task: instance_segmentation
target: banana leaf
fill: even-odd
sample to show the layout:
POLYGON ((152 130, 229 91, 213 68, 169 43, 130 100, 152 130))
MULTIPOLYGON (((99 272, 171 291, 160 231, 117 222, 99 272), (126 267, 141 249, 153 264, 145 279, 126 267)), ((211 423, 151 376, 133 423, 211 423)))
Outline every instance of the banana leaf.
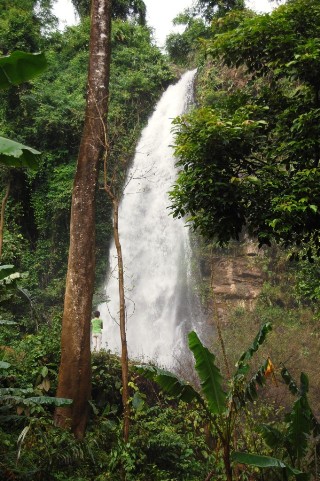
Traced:
POLYGON ((222 381, 223 379, 219 369, 215 364, 215 355, 206 348, 202 344, 196 333, 193 330, 188 336, 190 350, 192 351, 196 361, 195 368, 199 376, 201 383, 202 391, 208 403, 209 409, 212 414, 221 414, 225 413, 227 409, 226 400, 226 394, 222 387, 222 381))
POLYGON ((292 467, 280 460, 276 458, 254 454, 245 453, 241 452, 234 452, 231 456, 232 461, 241 464, 243 464, 261 468, 272 468, 281 469, 286 471, 287 475, 294 475, 298 481, 306 481, 309 479, 309 475, 298 470, 292 467))
POLYGON ((257 385, 262 387, 266 384, 265 372, 268 365, 268 358, 263 364, 251 378, 244 389, 241 397, 241 394, 238 394, 239 399, 241 405, 244 405, 246 401, 254 402, 258 398, 257 385))
POLYGON ((0 163, 9 167, 26 167, 35 170, 38 166, 38 158, 41 153, 38 151, 32 148, 0 136, 0 163))
POLYGON ((269 321, 262 326, 252 344, 247 350, 242 353, 239 360, 236 365, 237 369, 234 376, 245 374, 248 372, 249 367, 247 363, 253 356, 253 355, 259 348, 264 342, 268 333, 272 330, 272 326, 269 321))
POLYGON ((289 441, 288 448, 291 454, 291 457, 297 461, 302 459, 306 453, 308 448, 308 438, 311 433, 312 426, 311 415, 311 411, 306 396, 300 396, 295 402, 291 411, 285 419, 288 423, 287 440, 289 441))
POLYGON ((285 441, 285 435, 282 434, 279 430, 272 426, 265 424, 263 424, 259 426, 259 430, 261 433, 263 438, 267 444, 267 445, 273 449, 277 449, 283 446, 283 445, 285 441))
MULTIPOLYGON (((301 396, 307 393, 309 384, 308 377, 305 373, 301 373, 300 380, 300 389, 297 384, 285 366, 281 369, 281 375, 284 381, 288 386, 291 393, 295 395, 301 396)), ((315 437, 320 435, 320 424, 310 409, 310 417, 312 428, 312 433, 315 437)))
POLYGON ((47 62, 44 53, 28 53, 20 51, 15 51, 7 56, 0 57, 0 90, 5 89, 13 85, 17 85, 31 79, 44 71, 47 66, 47 62))
POLYGON ((13 406, 21 405, 26 407, 30 406, 47 405, 52 405, 58 407, 66 406, 72 404, 73 401, 71 399, 50 397, 48 396, 38 396, 34 397, 24 398, 20 396, 10 395, 5 395, 0 397, 0 402, 2 405, 13 406))
POLYGON ((147 366, 141 365, 134 368, 137 372, 146 378, 155 382, 167 393, 188 403, 194 400, 200 400, 201 402, 201 397, 197 391, 189 384, 179 379, 173 374, 167 371, 159 369, 154 366, 147 366))

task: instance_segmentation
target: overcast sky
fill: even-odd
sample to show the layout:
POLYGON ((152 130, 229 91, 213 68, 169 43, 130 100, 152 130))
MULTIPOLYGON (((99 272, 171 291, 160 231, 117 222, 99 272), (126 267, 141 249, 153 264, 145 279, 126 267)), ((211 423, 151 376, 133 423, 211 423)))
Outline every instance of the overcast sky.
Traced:
MULTIPOLYGON (((172 20, 176 15, 192 5, 192 0, 144 0, 147 7, 147 18, 148 24, 155 29, 155 38, 159 46, 163 46, 167 35, 172 31, 174 31, 172 24, 172 20)), ((76 20, 71 0, 56 0, 56 4, 54 10, 55 14, 59 17, 61 22, 68 25, 74 24, 76 20)), ((273 3, 268 0, 247 0, 247 5, 259 12, 266 12, 271 11, 273 3)))

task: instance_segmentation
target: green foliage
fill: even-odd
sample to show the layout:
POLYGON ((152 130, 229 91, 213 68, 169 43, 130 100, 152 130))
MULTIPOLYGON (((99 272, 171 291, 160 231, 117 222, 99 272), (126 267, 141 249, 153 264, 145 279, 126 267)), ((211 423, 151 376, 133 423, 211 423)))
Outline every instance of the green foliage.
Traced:
POLYGON ((16 51, 5 57, 0 57, 0 88, 3 89, 10 87, 12 85, 17 85, 29 80, 43 72, 47 67, 47 62, 43 53, 31 54, 19 51, 16 51))
POLYGON ((311 444, 311 438, 316 439, 320 431, 320 426, 313 414, 310 408, 307 397, 308 389, 308 377, 303 373, 301 373, 299 389, 286 368, 283 368, 281 374, 285 382, 293 394, 297 395, 297 398, 293 405, 292 410, 286 415, 285 422, 285 428, 281 431, 272 425, 263 424, 260 428, 263 438, 271 449, 276 453, 281 454, 281 459, 265 456, 237 452, 232 454, 232 458, 235 462, 242 463, 262 468, 277 468, 282 470, 284 480, 292 475, 298 480, 306 480, 310 479, 310 474, 301 471, 301 469, 310 470, 306 457, 311 444))
POLYGON ((245 374, 249 371, 249 366, 247 362, 252 359, 253 355, 257 352, 260 347, 265 341, 268 333, 272 330, 272 326, 270 322, 266 322, 268 323, 264 324, 258 333, 251 346, 245 351, 241 355, 239 360, 236 365, 237 369, 236 373, 237 377, 239 375, 245 374))
MULTIPOLYGON (((112 0, 112 17, 115 19, 127 20, 128 19, 134 19, 141 25, 145 25, 146 21, 146 8, 145 4, 143 0, 112 0)), ((79 16, 83 18, 90 15, 90 0, 71 0, 79 16)))
POLYGON ((242 14, 244 7, 244 0, 229 0, 222 2, 219 0, 197 0, 192 7, 179 14, 173 21, 174 25, 182 25, 186 27, 182 33, 172 33, 167 36, 166 41, 166 49, 169 55, 171 61, 181 66, 188 66, 192 65, 196 62, 203 63, 203 55, 200 53, 205 39, 210 38, 212 29, 216 21, 220 26, 222 18, 228 13, 230 13, 230 17, 234 18, 242 14), (209 27, 209 22, 213 23, 209 27))
POLYGON ((108 352, 102 351, 92 354, 92 396, 94 400, 94 405, 97 410, 95 414, 100 414, 111 417, 114 415, 120 415, 120 407, 122 403, 121 398, 121 365, 118 357, 108 352))
POLYGON ((201 44, 201 39, 208 38, 210 31, 202 19, 196 18, 189 14, 177 16, 174 20, 174 24, 185 25, 185 29, 183 33, 172 33, 167 36, 166 41, 166 49, 169 55, 171 61, 179 65, 185 66, 194 63, 195 58, 201 44))
POLYGON ((57 407, 66 406, 71 404, 72 400, 67 399, 50 397, 46 396, 33 396, 25 397, 22 395, 29 394, 33 393, 27 390, 23 390, 16 388, 0 388, 0 405, 19 409, 19 413, 26 412, 29 414, 33 414, 34 412, 38 412, 38 407, 44 405, 48 406, 49 405, 57 407))
POLYGON ((285 472, 285 477, 291 474, 295 476, 297 480, 309 479, 302 476, 302 472, 289 466, 285 463, 278 459, 267 456, 237 452, 234 452, 232 456, 233 461, 239 463, 257 467, 265 469, 266 468, 276 468, 280 469, 285 472))
POLYGON ((52 0, 1 0, 0 5, 0 28, 1 34, 0 51, 3 56, 14 50, 20 50, 30 52, 36 52, 43 49, 46 42, 45 35, 50 29, 56 25, 57 20, 51 13, 52 0))
POLYGON ((183 398, 187 403, 196 399, 200 402, 205 414, 214 428, 223 448, 223 460, 227 479, 232 481, 232 472, 230 455, 232 448, 232 439, 239 413, 247 401, 253 401, 252 391, 256 384, 261 386, 266 382, 262 379, 266 374, 267 367, 266 363, 252 379, 248 383, 245 376, 248 370, 247 362, 265 341, 267 333, 271 330, 271 325, 266 323, 261 329, 250 347, 241 356, 237 364, 237 368, 234 375, 229 381, 230 387, 226 394, 222 387, 222 377, 219 369, 215 363, 215 356, 203 345, 195 332, 189 334, 189 346, 196 360, 195 368, 201 383, 201 395, 189 385, 182 382, 172 374, 150 367, 139 367, 138 371, 159 384, 165 392, 177 398, 183 398))
POLYGON ((230 181, 238 176, 239 166, 244 158, 251 155, 256 145, 263 136, 265 122, 259 119, 260 110, 253 105, 238 108, 232 116, 225 117, 220 112, 208 107, 194 110, 191 114, 175 119, 176 139, 177 146, 175 152, 178 159, 177 166, 181 169, 176 183, 170 195, 174 217, 183 217, 188 214, 187 222, 206 236, 215 236, 221 244, 232 238, 237 238, 245 221, 245 206, 242 200, 243 190, 243 183, 230 181), (212 199, 220 199, 213 203, 212 199))
POLYGON ((135 417, 132 421, 130 442, 126 445, 121 442, 115 443, 109 457, 109 472, 99 478, 103 481, 109 479, 118 480, 121 476, 121 465, 124 470, 129 481, 134 480, 147 481, 152 478, 159 481, 172 480, 196 480, 204 478, 208 468, 208 464, 212 461, 208 447, 205 440, 204 433, 205 420, 198 411, 197 407, 183 402, 176 403, 159 393, 156 403, 151 400, 149 388, 154 389, 151 382, 148 387, 141 387, 141 394, 145 393, 147 400, 143 409, 136 412, 135 417))
POLYGON ((225 412, 226 406, 226 394, 222 388, 222 376, 215 364, 215 357, 207 348, 203 346, 200 340, 195 332, 191 332, 188 337, 189 339, 189 347, 193 354, 196 361, 195 368, 200 378, 202 391, 208 402, 209 409, 212 414, 221 414, 225 412))
POLYGON ((243 9, 245 5, 243 0, 226 0, 222 2, 218 0, 197 0, 194 8, 196 13, 201 15, 208 21, 212 20, 214 16, 219 18, 223 16, 227 13, 233 10, 239 9, 243 9))
MULTIPOLYGON (((0 89, 4 89, 12 85, 17 85, 36 76, 42 72, 47 67, 46 59, 43 54, 30 54, 18 51, 14 51, 11 55, 0 58, 0 89)), ((0 137, 0 163, 8 167, 27 167, 33 169, 37 169, 37 156, 41 153, 34 149, 13 141, 0 137)), ((0 280, 1 282, 1 301, 10 299, 11 295, 11 291, 17 287, 16 283, 18 278, 23 277, 15 271, 14 266, 0 266, 1 272, 0 280)), ((3 224, 4 226, 4 219, 2 219, 3 224)), ((4 209, 2 214, 4 217, 4 209)))
MULTIPOLYGON (((132 411, 130 442, 126 445, 122 444, 121 405, 121 377, 120 360, 112 354, 102 351, 92 356, 93 385, 91 408, 91 416, 85 441, 80 443, 75 441, 71 434, 54 427, 51 418, 51 406, 43 404, 30 404, 26 398, 50 395, 55 390, 59 351, 59 323, 57 318, 52 327, 42 328, 38 334, 30 335, 11 343, 12 347, 1 351, 4 355, 3 360, 4 366, 0 365, 2 387, 2 394, 11 398, 12 405, 8 413, 9 418, 0 425, 0 476, 15 476, 16 481, 24 481, 28 479, 76 481, 120 481, 124 473, 128 481, 148 481, 152 479, 159 481, 198 481, 205 478, 214 465, 217 479, 224 479, 221 454, 219 449, 217 430, 211 424, 217 418, 212 416, 204 398, 187 383, 172 382, 174 376, 155 368, 146 367, 148 379, 155 377, 166 385, 174 397, 164 396, 153 382, 131 373, 132 402, 135 407, 132 411), (186 402, 175 398, 177 393, 196 393, 194 397, 186 395, 186 402), (143 403, 134 404, 138 397, 143 403), (49 382, 49 391, 44 391, 49 382), (188 390, 179 388, 188 386, 188 390)), ((253 445, 249 438, 249 429, 242 440, 242 433, 249 423, 249 419, 241 417, 245 410, 237 410, 239 442, 239 449, 244 449, 248 446, 257 446, 257 433, 253 445)), ((264 336, 264 329, 248 348, 248 354, 239 357, 245 365, 255 353, 264 336)), ((228 415, 229 397, 225 405, 227 412, 222 415, 218 427, 223 425, 224 416, 228 415)), ((301 387, 295 384, 295 392, 306 389, 306 382, 304 377, 301 387)), ((262 453, 271 456, 272 448, 263 448, 262 453)), ((238 391, 231 386, 234 400, 240 388, 238 379, 238 391)), ((254 425, 257 413, 248 415, 254 425)), ((205 356, 206 362, 215 364, 210 356, 205 356)), ((292 464, 280 457, 281 463, 292 464)), ((245 382, 240 385, 243 392, 246 386, 245 382)), ((282 424, 278 430, 282 434, 282 424)), ((276 452, 284 453, 282 448, 276 452)))
POLYGON ((1 265, 0 268, 0 281, 3 283, 5 283, 5 279, 7 278, 16 272, 16 270, 14 266, 12 265, 1 265))
POLYGON ((189 42, 184 35, 179 33, 175 34, 176 33, 172 33, 167 36, 166 41, 166 49, 169 55, 170 59, 175 63, 179 65, 183 65, 189 61, 188 56, 190 52, 190 46, 189 42))
MULTIPOLYGON (((173 480, 197 481, 205 477, 211 458, 204 434, 205 419, 201 415, 196 406, 176 402, 163 396, 152 383, 136 376, 131 384, 144 400, 143 406, 132 412, 130 444, 124 445, 122 441, 121 410, 121 375, 120 360, 115 356, 103 351, 93 355, 92 362, 93 375, 92 410, 85 442, 78 443, 69 432, 53 427, 50 406, 37 402, 33 404, 27 398, 33 397, 41 382, 48 378, 53 382, 53 373, 47 358, 55 358, 57 347, 51 343, 51 353, 45 350, 50 346, 49 338, 43 351, 41 345, 50 334, 44 332, 34 336, 27 336, 20 351, 7 352, 11 362, 10 371, 4 366, 6 373, 2 380, 12 384, 24 384, 23 388, 9 387, 1 389, 1 394, 8 396, 12 402, 10 416, 0 424, 0 477, 9 474, 19 481, 24 481, 31 477, 41 480, 86 480, 103 481, 107 480, 120 481, 124 472, 128 481, 148 481, 152 478, 158 481, 173 480), (36 388, 28 386, 29 378, 27 370, 37 373, 36 388), (28 364, 22 359, 22 354, 28 348, 28 364), (21 376, 17 377, 18 362, 23 363, 21 367, 21 376), (48 363, 43 366, 43 352, 48 363)), ((57 337, 57 333, 51 332, 51 340, 57 337)))
POLYGON ((314 263, 312 263, 302 260, 299 263, 296 275, 297 277, 296 290, 299 297, 304 303, 310 302, 316 307, 320 299, 320 288, 319 284, 320 272, 320 260, 317 256, 313 256, 314 260, 314 263))
POLYGON ((196 399, 200 399, 198 394, 190 384, 180 380, 170 372, 159 369, 154 366, 137 366, 136 370, 147 379, 149 379, 157 383, 164 391, 173 396, 180 399, 185 402, 190 402, 196 399))
POLYGON ((8 139, 0 137, 0 163, 9 167, 25 167, 35 169, 38 167, 38 161, 37 159, 40 154, 41 153, 34 149, 8 139))
MULTIPOLYGON (((5 57, 0 57, 0 89, 3 90, 13 85, 17 85, 29 80, 43 72, 47 66, 47 61, 43 53, 35 54, 31 54, 19 51, 16 51, 5 57)), ((0 137, 0 163, 9 167, 27 167, 32 169, 36 169, 38 165, 37 156, 41 153, 36 150, 5 138, 0 137)))
POLYGON ((223 63, 222 72, 217 70, 213 86, 208 78, 206 99, 214 104, 196 109, 191 114, 176 120, 177 142, 176 152, 180 173, 175 187, 171 194, 173 215, 182 217, 187 213, 190 224, 207 237, 217 239, 221 245, 231 239, 237 239, 245 226, 251 235, 257 237, 260 244, 270 244, 273 240, 286 246, 310 245, 306 255, 310 257, 319 251, 319 228, 320 222, 318 189, 319 177, 319 44, 320 14, 318 4, 299 0, 294 0, 278 8, 269 15, 235 17, 233 11, 220 22, 214 22, 213 38, 206 42, 206 54, 223 63), (214 92, 220 78, 224 91, 214 92), (231 80, 231 86, 223 79, 227 74, 231 80))

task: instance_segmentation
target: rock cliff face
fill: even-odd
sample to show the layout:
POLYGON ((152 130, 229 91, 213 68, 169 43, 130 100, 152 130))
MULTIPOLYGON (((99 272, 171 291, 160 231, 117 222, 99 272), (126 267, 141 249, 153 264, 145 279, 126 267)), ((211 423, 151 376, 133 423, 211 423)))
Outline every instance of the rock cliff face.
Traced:
POLYGON ((205 280, 212 283, 216 307, 221 322, 227 323, 228 319, 228 313, 233 309, 237 307, 252 310, 263 285, 264 277, 259 259, 263 254, 252 241, 247 240, 234 244, 230 249, 215 249, 211 254, 211 258, 212 272, 210 281, 210 269, 206 262, 206 267, 202 267, 202 273, 205 280))

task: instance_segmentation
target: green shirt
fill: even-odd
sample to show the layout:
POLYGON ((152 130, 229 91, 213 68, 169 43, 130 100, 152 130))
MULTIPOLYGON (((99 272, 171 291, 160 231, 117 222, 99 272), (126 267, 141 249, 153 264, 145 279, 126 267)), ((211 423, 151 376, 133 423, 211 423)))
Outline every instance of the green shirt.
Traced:
POLYGON ((92 333, 95 334, 100 334, 102 330, 103 324, 101 319, 99 318, 93 318, 91 321, 92 329, 92 333))

